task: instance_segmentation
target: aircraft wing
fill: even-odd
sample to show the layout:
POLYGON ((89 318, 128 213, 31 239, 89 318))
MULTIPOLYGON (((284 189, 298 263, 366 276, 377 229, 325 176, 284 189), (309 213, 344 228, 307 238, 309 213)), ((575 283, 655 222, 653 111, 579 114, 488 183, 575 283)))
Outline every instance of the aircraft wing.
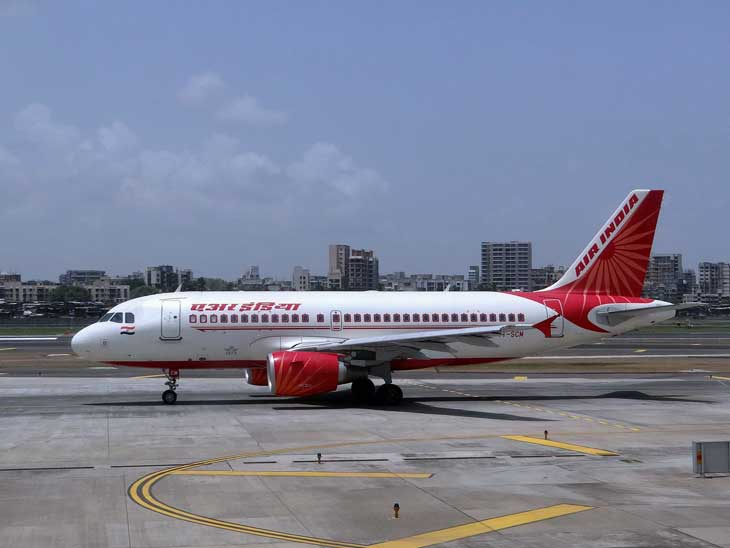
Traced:
POLYGON ((681 310, 700 307, 706 307, 707 305, 703 303, 692 302, 654 307, 651 306, 640 308, 602 312, 598 312, 597 315, 606 321, 608 325, 614 326, 634 318, 653 313, 674 310, 681 310))
POLYGON ((333 352, 370 351, 388 349, 396 351, 400 349, 411 354, 424 350, 430 350, 446 352, 454 352, 449 343, 463 343, 481 346, 497 346, 490 339, 495 336, 508 334, 512 331, 518 331, 533 328, 528 324, 506 324, 497 326, 420 331, 411 333, 370 337, 355 338, 335 341, 303 342, 294 346, 290 350, 298 351, 333 352))

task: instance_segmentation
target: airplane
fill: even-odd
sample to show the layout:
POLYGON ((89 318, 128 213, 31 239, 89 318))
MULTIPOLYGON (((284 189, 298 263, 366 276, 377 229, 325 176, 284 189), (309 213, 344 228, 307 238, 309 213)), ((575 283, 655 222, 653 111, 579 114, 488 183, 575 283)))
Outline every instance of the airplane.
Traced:
POLYGON ((403 391, 391 380, 393 371, 504 361, 587 343, 673 318, 677 310, 694 307, 697 303, 674 304, 640 297, 663 197, 663 190, 634 190, 624 199, 557 283, 539 291, 479 292, 179 292, 151 295, 130 300, 112 308, 96 323, 82 329, 72 338, 72 349, 79 357, 116 366, 160 368, 168 379, 161 399, 167 404, 175 403, 181 370, 220 368, 241 368, 246 383, 266 387, 276 396, 308 396, 335 391, 339 385, 350 383, 354 402, 394 406, 402 401, 403 391), (385 382, 376 388, 370 377, 380 378, 385 382))

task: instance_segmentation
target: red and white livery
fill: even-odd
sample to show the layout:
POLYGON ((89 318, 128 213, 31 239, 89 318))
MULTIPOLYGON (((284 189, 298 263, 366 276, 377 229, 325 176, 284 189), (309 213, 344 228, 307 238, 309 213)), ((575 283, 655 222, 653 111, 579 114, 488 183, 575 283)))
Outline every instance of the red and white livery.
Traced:
POLYGON ((559 281, 546 289, 534 292, 445 292, 441 293, 345 292, 179 292, 136 298, 112 308, 99 322, 80 331, 71 341, 75 353, 90 360, 121 366, 161 368, 169 378, 162 398, 167 403, 175 403, 180 370, 206 368, 242 368, 249 384, 269 387, 273 395, 306 396, 333 391, 341 384, 352 383, 353 396, 360 401, 374 400, 385 405, 399 403, 403 392, 390 380, 392 371, 508 360, 589 342, 672 318, 676 310, 693 304, 677 305, 640 297, 663 196, 662 190, 634 190, 627 196, 559 281), (376 390, 370 378, 375 376, 386 381, 376 390))

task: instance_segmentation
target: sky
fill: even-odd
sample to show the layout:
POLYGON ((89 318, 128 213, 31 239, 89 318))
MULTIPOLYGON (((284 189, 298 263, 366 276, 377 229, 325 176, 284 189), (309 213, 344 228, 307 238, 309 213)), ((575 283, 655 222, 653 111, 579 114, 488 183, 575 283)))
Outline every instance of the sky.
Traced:
POLYGON ((247 265, 259 264, 262 274, 290 277, 294 264, 326 274, 328 243, 344 243, 377 251, 381 271, 464 273, 478 261, 481 240, 532 240, 534 265, 570 263, 632 188, 661 188, 667 190, 653 251, 683 253, 686 268, 701 260, 730 261, 726 219, 730 204, 730 2, 435 2, 423 1, 101 2, 0 0, 0 271, 20 272, 24 279, 53 279, 69 268, 92 268, 122 275, 158 263, 193 269, 196 275, 237 278, 247 265))

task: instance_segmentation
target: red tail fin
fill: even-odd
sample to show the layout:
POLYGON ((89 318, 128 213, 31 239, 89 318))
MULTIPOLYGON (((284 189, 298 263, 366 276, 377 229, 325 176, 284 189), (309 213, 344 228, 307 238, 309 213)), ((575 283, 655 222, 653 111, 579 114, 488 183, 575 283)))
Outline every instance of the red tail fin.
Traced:
POLYGON ((634 190, 626 198, 560 280, 544 290, 574 293, 640 297, 646 273, 664 190, 634 190))

